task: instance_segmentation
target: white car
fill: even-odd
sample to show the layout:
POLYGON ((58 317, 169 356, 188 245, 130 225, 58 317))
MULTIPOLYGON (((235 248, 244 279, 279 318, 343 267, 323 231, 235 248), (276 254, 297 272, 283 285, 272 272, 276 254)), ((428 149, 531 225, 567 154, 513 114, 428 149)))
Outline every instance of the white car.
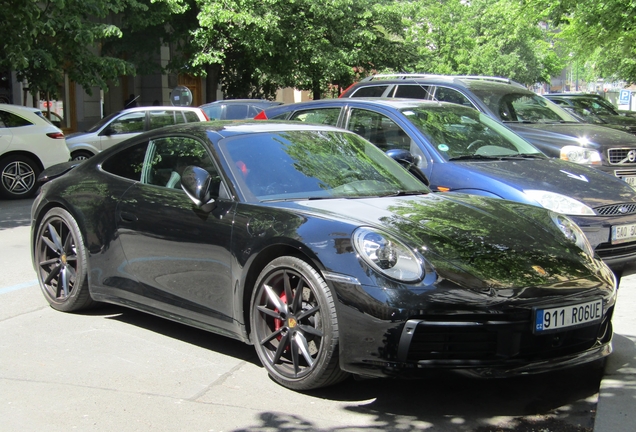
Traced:
POLYGON ((70 134, 65 138, 73 160, 84 160, 112 146, 146 131, 175 124, 205 121, 209 119, 200 108, 194 107, 166 106, 147 106, 131 108, 116 112, 105 117, 87 131, 70 134))
POLYGON ((34 195, 37 190, 37 179, 42 170, 56 164, 69 161, 70 157, 63 132, 47 120, 39 109, 8 104, 0 104, 0 197, 8 199, 25 198, 34 195))

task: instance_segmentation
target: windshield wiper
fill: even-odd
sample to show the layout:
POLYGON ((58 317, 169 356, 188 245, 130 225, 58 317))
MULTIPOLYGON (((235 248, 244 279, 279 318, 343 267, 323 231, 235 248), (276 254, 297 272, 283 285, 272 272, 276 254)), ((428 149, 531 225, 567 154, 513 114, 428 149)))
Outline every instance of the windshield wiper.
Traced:
POLYGON ((522 153, 518 154, 506 155, 501 156, 501 159, 544 159, 548 158, 545 155, 536 153, 522 153))
POLYGON ((429 193, 429 191, 419 190, 404 191, 400 190, 401 191, 397 191, 389 192, 387 193, 382 195, 378 195, 378 196, 383 197, 392 197, 409 196, 424 195, 429 193))
POLYGON ((463 155, 449 158, 449 161, 464 160, 500 160, 502 156, 489 156, 477 154, 472 154, 474 155, 463 155))

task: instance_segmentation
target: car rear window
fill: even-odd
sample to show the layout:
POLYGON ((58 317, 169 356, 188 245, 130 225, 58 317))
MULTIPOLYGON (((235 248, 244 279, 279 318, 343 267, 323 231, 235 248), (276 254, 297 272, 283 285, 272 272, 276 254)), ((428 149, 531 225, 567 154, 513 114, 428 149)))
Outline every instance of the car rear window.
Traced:
POLYGON ((377 85, 375 86, 367 86, 359 88, 355 90, 351 97, 381 97, 384 93, 388 87, 388 85, 377 85))

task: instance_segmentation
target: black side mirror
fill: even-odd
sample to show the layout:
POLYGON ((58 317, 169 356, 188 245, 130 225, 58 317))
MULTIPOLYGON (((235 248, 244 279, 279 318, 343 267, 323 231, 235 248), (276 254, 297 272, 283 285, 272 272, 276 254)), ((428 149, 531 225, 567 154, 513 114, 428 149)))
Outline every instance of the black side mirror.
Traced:
POLYGON ((417 166, 419 156, 417 157, 407 150, 401 149, 390 149, 385 152, 386 154, 399 163, 405 168, 419 180, 427 186, 429 186, 430 182, 426 176, 417 166))
POLYGON ((181 187, 188 196, 194 203, 197 207, 208 207, 216 201, 212 196, 213 177, 205 169, 195 166, 187 166, 181 175, 181 187))

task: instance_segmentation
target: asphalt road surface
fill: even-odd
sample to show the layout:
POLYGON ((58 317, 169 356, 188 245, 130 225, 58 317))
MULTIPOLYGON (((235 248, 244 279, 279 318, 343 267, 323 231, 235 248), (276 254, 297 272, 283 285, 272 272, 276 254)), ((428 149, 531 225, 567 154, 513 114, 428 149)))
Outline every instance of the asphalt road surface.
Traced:
MULTIPOLYGON (((237 341, 120 307, 107 306, 81 314, 60 313, 50 308, 39 290, 29 253, 29 213, 31 200, 0 202, 0 431, 11 431, 416 431, 541 431, 546 432, 593 431, 603 369, 588 366, 538 376, 490 380, 469 378, 450 373, 431 373, 429 378, 417 381, 376 379, 359 381, 352 379, 334 387, 303 393, 287 390, 270 380, 252 348, 237 341)), ((629 348, 633 364, 633 341, 617 334, 617 342, 629 348)), ((631 284, 636 291, 636 279, 631 284)))

